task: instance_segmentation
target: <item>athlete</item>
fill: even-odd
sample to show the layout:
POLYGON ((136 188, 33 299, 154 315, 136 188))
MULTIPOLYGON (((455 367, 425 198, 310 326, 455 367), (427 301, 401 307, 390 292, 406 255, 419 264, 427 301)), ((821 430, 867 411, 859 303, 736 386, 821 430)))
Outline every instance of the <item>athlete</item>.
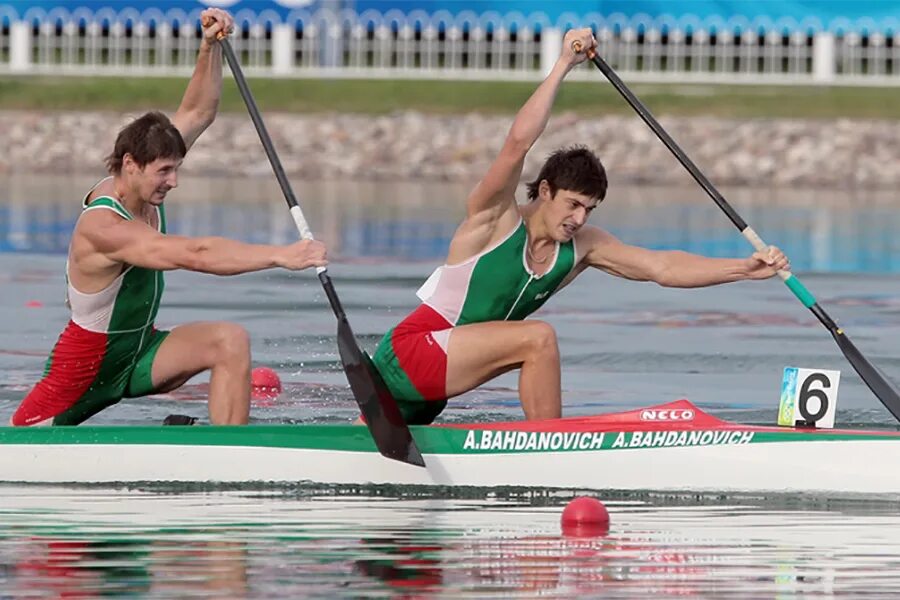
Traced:
POLYGON ((276 267, 294 270, 326 265, 325 248, 318 242, 302 241, 286 246, 253 245, 216 237, 195 238, 167 235, 164 199, 177 185, 177 172, 189 147, 214 120, 220 95, 222 78, 222 51, 216 36, 233 30, 232 16, 215 8, 202 12, 203 36, 194 72, 180 106, 171 121, 159 112, 148 112, 122 129, 106 162, 110 176, 91 189, 82 201, 84 207, 73 232, 67 260, 67 300, 72 318, 58 339, 46 363, 43 376, 11 417, 11 425, 75 425, 122 399, 173 390, 201 371, 211 370, 208 405, 211 424, 242 424, 248 422, 250 391, 250 355, 248 335, 241 326, 224 322, 192 322, 164 332, 153 326, 164 288, 163 271, 178 269, 221 275, 239 274, 276 267))
POLYGON ((430 424, 445 407, 447 399, 470 390, 506 372, 519 368, 519 396, 527 420, 561 417, 560 358, 554 329, 546 322, 524 319, 590 266, 630 280, 651 281, 664 286, 690 288, 743 280, 769 278, 790 265, 781 251, 772 246, 747 258, 724 259, 710 258, 678 251, 654 251, 624 244, 609 233, 585 222, 608 191, 604 168, 594 154, 584 147, 565 148, 552 153, 533 182, 527 183, 528 203, 519 206, 515 197, 526 154, 544 130, 559 86, 569 71, 587 57, 571 49, 577 40, 585 50, 597 47, 590 28, 566 33, 561 54, 553 69, 517 114, 499 155, 467 199, 467 215, 451 239, 446 264, 436 270, 418 292, 422 304, 382 338, 373 357, 374 363, 410 424, 430 424))

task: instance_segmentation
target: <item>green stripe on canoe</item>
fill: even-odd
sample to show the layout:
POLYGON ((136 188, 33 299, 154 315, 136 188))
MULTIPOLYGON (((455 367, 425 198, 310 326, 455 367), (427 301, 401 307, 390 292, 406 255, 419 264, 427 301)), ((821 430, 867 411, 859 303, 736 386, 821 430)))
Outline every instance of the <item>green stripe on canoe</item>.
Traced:
MULTIPOLYGON (((900 436, 875 433, 860 434, 808 432, 696 431, 573 433, 518 432, 454 429, 433 427, 412 427, 414 436, 424 454, 483 454, 519 452, 569 452, 576 451, 756 444, 767 443, 825 441, 879 441, 900 443, 900 436)), ((26 428, 0 427, 0 445, 76 444, 81 445, 163 445, 252 447, 371 452, 377 451, 366 428, 355 425, 252 425, 245 426, 187 427, 133 426, 44 427, 26 428)))

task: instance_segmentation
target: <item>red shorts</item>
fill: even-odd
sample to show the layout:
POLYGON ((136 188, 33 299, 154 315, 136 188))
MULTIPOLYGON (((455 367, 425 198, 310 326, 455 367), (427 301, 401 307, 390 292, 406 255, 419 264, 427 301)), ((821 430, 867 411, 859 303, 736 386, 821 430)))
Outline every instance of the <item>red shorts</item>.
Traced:
POLYGON ((88 331, 71 321, 60 336, 46 364, 43 376, 21 403, 10 421, 15 426, 41 424, 75 425, 125 397, 136 397, 153 393, 152 364, 159 346, 168 335, 168 331, 159 331, 152 327, 131 332, 110 334, 88 331))
POLYGON ((452 326, 448 321, 428 305, 422 304, 383 337, 373 357, 373 362, 396 400, 408 423, 431 422, 441 411, 446 404, 447 347, 452 326))

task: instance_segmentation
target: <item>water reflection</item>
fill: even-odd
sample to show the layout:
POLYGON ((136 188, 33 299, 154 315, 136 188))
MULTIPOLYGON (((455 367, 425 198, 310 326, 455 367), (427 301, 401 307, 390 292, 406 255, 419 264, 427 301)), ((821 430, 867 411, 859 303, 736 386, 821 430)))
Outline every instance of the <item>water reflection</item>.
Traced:
POLYGON ((0 587, 12 597, 56 595, 70 597, 138 595, 161 598, 206 597, 392 596, 404 597, 513 595, 563 597, 645 598, 652 594, 691 595, 721 594, 739 598, 816 596, 823 597, 879 591, 887 596, 900 590, 895 530, 900 523, 892 503, 829 505, 798 497, 785 500, 670 497, 607 499, 612 519, 609 534, 583 537, 560 535, 559 514, 566 497, 490 494, 476 498, 400 498, 334 489, 297 493, 288 490, 165 494, 123 490, 71 490, 0 487, 0 587))
MULTIPOLYGON (((900 272, 900 241, 894 233, 900 228, 900 204, 892 192, 770 189, 725 190, 730 201, 767 241, 784 247, 798 271, 892 273, 900 272)), ((440 260, 445 254, 449 240, 463 215, 463 201, 468 192, 468 185, 436 182, 296 182, 302 205, 316 234, 330 245, 333 254, 352 259, 440 260)), ((627 242, 657 249, 675 248, 713 256, 746 255, 749 246, 717 208, 694 187, 664 188, 615 186, 593 219, 627 242)), ((168 206, 171 232, 188 235, 219 234, 252 242, 285 243, 297 237, 276 184, 271 180, 183 179, 180 188, 170 196, 168 206)), ((0 179, 0 189, 7 190, 0 200, 0 251, 64 253, 78 209, 78 197, 93 181, 86 177, 57 178, 13 176, 0 179)))
POLYGON ((399 593, 401 597, 409 597, 403 591, 412 591, 418 593, 439 591, 444 583, 444 571, 441 558, 445 547, 432 541, 426 543, 416 540, 413 536, 402 533, 394 537, 369 538, 360 540, 360 552, 365 556, 354 561, 355 570, 366 576, 382 582, 399 593))
POLYGON ((71 539, 36 536, 17 542, 15 563, 7 565, 5 578, 8 583, 7 592, 15 590, 18 595, 52 594, 68 598, 90 598, 128 594, 147 594, 181 596, 186 594, 218 597, 243 598, 249 593, 247 567, 247 545, 241 541, 213 540, 155 540, 137 535, 116 539, 71 539))

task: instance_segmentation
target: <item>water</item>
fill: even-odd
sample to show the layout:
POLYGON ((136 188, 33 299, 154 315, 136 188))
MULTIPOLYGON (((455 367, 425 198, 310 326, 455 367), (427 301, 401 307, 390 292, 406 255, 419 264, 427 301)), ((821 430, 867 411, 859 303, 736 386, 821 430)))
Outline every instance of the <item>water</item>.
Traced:
MULTIPOLYGON (((613 522, 608 536, 588 539, 561 537, 558 522, 563 496, 537 495, 459 497, 441 489, 423 497, 406 490, 312 490, 303 487, 256 491, 169 489, 60 489, 0 487, 0 589, 12 597, 139 594, 154 597, 242 597, 436 595, 460 596, 645 597, 652 593, 781 598, 896 591, 896 502, 865 501, 841 506, 822 498, 608 497, 613 522)), ((592 272, 584 275, 539 313, 558 330, 566 415, 636 407, 686 397, 720 417, 770 424, 775 421, 782 370, 786 365, 840 370, 838 425, 894 428, 894 420, 853 372, 825 330, 777 279, 694 290, 670 290, 592 272)), ((891 194, 780 190, 722 190, 765 240, 783 246, 808 287, 871 361, 900 381, 900 342, 893 333, 900 322, 900 257, 893 233, 900 228, 900 213, 891 194)), ((415 289, 439 262, 460 217, 466 185, 294 183, 313 229, 329 246, 334 260, 329 270, 362 345, 371 349, 382 333, 415 306, 415 289)), ((277 401, 253 405, 255 422, 329 422, 350 420, 357 414, 336 354, 334 319, 314 274, 273 271, 229 278, 172 272, 158 323, 162 328, 201 318, 239 321, 251 334, 255 364, 276 368, 287 389, 277 401)), ((0 293, 3 341, 0 345, 0 417, 5 420, 41 372, 45 356, 69 316, 62 302, 64 253, 81 194, 92 182, 89 178, 33 178, 18 176, 0 181, 0 293)), ((592 219, 629 243, 727 256, 749 254, 746 243, 713 204, 694 189, 615 188, 592 219)), ((276 186, 256 180, 186 180, 167 205, 172 232, 194 235, 219 234, 257 242, 284 243, 297 237, 276 186)), ((199 377, 172 395, 126 401, 98 415, 96 424, 157 422, 172 411, 205 416, 205 378, 199 377)), ((452 401, 444 419, 454 421, 520 418, 514 374, 452 401)))
POLYGON ((550 496, 469 498, 413 497, 359 494, 349 497, 324 490, 314 493, 231 492, 166 494, 144 490, 103 490, 0 487, 0 581, 5 597, 83 597, 139 595, 152 598, 412 597, 574 597, 645 598, 652 594, 750 598, 838 597, 900 590, 895 530, 900 524, 895 505, 829 505, 811 502, 802 507, 740 499, 614 498, 607 501, 612 525, 606 536, 578 537, 560 533, 559 510, 564 498, 550 496))
MULTIPOLYGON (((747 222, 769 242, 783 247, 798 271, 883 274, 900 272, 900 239, 894 234, 900 227, 899 195, 894 191, 804 190, 770 188, 721 190, 747 222)), ((462 216, 469 185, 441 183, 387 182, 368 183, 335 181, 304 183, 295 190, 316 236, 328 242, 331 253, 357 260, 367 258, 390 259, 395 262, 440 261, 462 216)), ((713 202, 693 184, 683 188, 619 186, 613 182, 607 199, 591 219, 629 243, 656 249, 674 248, 714 256, 745 255, 748 245, 713 202)), ((188 235, 220 234, 255 242, 283 243, 296 239, 296 229, 287 215, 279 187, 267 179, 184 179, 167 204, 171 232, 188 235)), ((96 181, 89 177, 60 177, 12 175, 0 178, 0 209, 0 250, 46 253, 65 252, 72 227, 79 212, 79 197, 96 181)))
MULTIPOLYGON (((556 326, 560 341, 567 414, 580 414, 685 398, 729 416, 770 423, 784 365, 842 370, 839 422, 881 424, 892 421, 851 370, 827 332, 776 279, 695 290, 672 290, 589 272, 563 291, 539 315, 556 326)), ((900 230, 900 210, 892 203, 893 193, 725 189, 724 193, 766 240, 784 247, 809 288, 869 358, 890 374, 900 376, 900 344, 891 333, 900 309, 899 253, 891 231, 900 230)), ((416 305, 415 290, 440 261, 462 214, 466 185, 408 183, 294 182, 310 223, 332 253, 331 274, 361 344, 371 350, 383 333, 416 305)), ((354 410, 334 345, 335 323, 314 274, 271 271, 229 278, 175 272, 169 275, 159 326, 168 327, 198 319, 236 320, 250 330, 256 364, 275 367, 289 388, 276 405, 257 407, 252 416, 258 421, 327 421, 352 418, 354 410)), ((0 254, 5 339, 0 356, 5 379, 0 387, 0 415, 10 411, 42 370, 43 360, 69 315, 62 303, 64 254, 78 208, 77 195, 93 183, 92 178, 18 178, 7 179, 8 200, 0 204, 0 247, 16 251, 0 254)), ((715 256, 748 255, 748 245, 714 204, 694 189, 615 188, 592 218, 627 242, 657 248, 679 248, 715 256)), ((297 237, 276 185, 267 180, 187 179, 167 204, 171 231, 188 235, 220 234, 255 242, 286 243, 297 237)), ((515 375, 508 375, 451 403, 446 419, 519 418, 515 375)), ((170 397, 126 402, 97 416, 97 422, 119 423, 161 418, 173 410, 203 412, 203 376, 170 397)))

